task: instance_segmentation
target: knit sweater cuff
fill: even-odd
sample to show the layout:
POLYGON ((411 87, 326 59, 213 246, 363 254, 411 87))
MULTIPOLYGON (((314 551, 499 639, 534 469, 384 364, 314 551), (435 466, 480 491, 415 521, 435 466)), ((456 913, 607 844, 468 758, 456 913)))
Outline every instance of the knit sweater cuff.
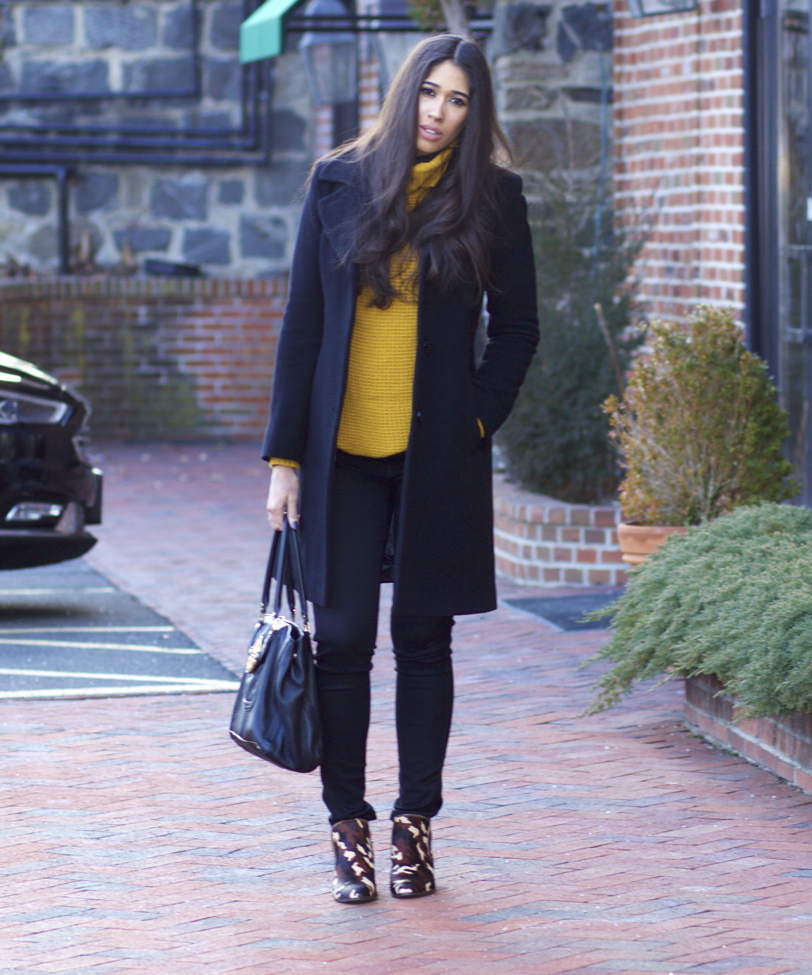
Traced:
POLYGON ((272 457, 268 462, 270 467, 281 466, 289 467, 294 469, 298 469, 300 465, 297 461, 283 459, 272 457))

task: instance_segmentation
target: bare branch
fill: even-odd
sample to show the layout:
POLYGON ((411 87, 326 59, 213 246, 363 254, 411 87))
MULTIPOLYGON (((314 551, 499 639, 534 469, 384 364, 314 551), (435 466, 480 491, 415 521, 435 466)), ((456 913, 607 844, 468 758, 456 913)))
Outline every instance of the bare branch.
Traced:
POLYGON ((467 16, 465 12, 462 0, 440 0, 446 25, 450 32, 470 40, 473 38, 467 16))

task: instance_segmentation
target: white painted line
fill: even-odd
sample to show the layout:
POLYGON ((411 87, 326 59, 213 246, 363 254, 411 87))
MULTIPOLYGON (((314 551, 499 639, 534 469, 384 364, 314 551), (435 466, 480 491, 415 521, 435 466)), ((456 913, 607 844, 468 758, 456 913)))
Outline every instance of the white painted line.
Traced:
POLYGON ((214 679, 162 676, 148 676, 90 672, 76 672, 52 670, 18 669, 12 668, 0 668, 0 675, 87 679, 116 680, 140 682, 157 682, 184 684, 195 684, 203 686, 218 685, 231 682, 214 679))
POLYGON ((49 595, 69 593, 113 593, 117 591, 114 587, 90 587, 68 588, 62 588, 15 589, 0 589, 0 596, 7 595, 49 595))
POLYGON ((193 648, 171 648, 148 645, 138 645, 107 643, 43 640, 10 639, 0 638, 0 645, 47 647, 83 649, 115 650, 141 652, 151 652, 165 654, 200 655, 204 652, 193 648))
POLYGON ((124 687, 80 688, 49 689, 22 691, 0 692, 0 700, 22 699, 85 698, 100 698, 126 696, 145 696, 161 694, 199 694, 223 691, 235 692, 239 687, 239 682, 212 681, 209 685, 194 684, 184 685, 132 685, 124 687))
POLYGON ((12 633, 41 633, 64 632, 152 632, 165 633, 177 632, 173 626, 94 626, 80 627, 52 626, 54 627, 32 627, 16 628, 0 627, 0 632, 5 634, 12 633))

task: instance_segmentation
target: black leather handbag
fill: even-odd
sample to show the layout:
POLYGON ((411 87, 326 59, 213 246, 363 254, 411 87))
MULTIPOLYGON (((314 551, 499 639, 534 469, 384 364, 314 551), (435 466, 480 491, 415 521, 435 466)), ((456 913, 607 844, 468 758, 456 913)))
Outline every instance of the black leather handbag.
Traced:
POLYGON ((266 571, 259 619, 249 647, 247 663, 232 714, 230 733, 233 740, 248 752, 276 765, 296 772, 310 772, 321 763, 321 731, 298 531, 290 527, 285 517, 283 531, 275 533, 266 571), (283 589, 286 593, 291 620, 281 614, 283 589), (272 583, 275 579, 276 585, 272 612, 267 612, 272 583), (297 614, 296 597, 300 600, 297 614))

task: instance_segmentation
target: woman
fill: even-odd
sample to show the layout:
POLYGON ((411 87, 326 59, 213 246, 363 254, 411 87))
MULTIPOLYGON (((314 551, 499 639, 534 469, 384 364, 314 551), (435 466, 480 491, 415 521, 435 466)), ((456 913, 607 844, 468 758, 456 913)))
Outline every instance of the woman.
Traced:
POLYGON ((382 573, 394 582, 391 630, 397 669, 396 714, 401 789, 393 811, 391 890, 395 897, 416 897, 435 891, 429 822, 442 805, 441 777, 452 712, 451 632, 454 615, 488 612, 496 607, 492 538, 491 437, 509 414, 538 340, 533 255, 520 179, 494 163, 496 149, 508 149, 497 122, 488 66, 476 42, 444 34, 417 44, 393 82, 375 128, 315 165, 306 196, 292 266, 288 301, 279 342, 270 417, 262 454, 272 467, 267 509, 272 528, 281 529, 284 512, 301 530, 308 595, 314 601, 317 681, 324 741, 321 772, 336 861, 333 895, 340 902, 365 902, 377 896, 368 822, 377 816, 364 795, 370 683, 382 573), (490 336, 480 366, 475 365, 474 343, 484 293, 487 297, 490 336))

